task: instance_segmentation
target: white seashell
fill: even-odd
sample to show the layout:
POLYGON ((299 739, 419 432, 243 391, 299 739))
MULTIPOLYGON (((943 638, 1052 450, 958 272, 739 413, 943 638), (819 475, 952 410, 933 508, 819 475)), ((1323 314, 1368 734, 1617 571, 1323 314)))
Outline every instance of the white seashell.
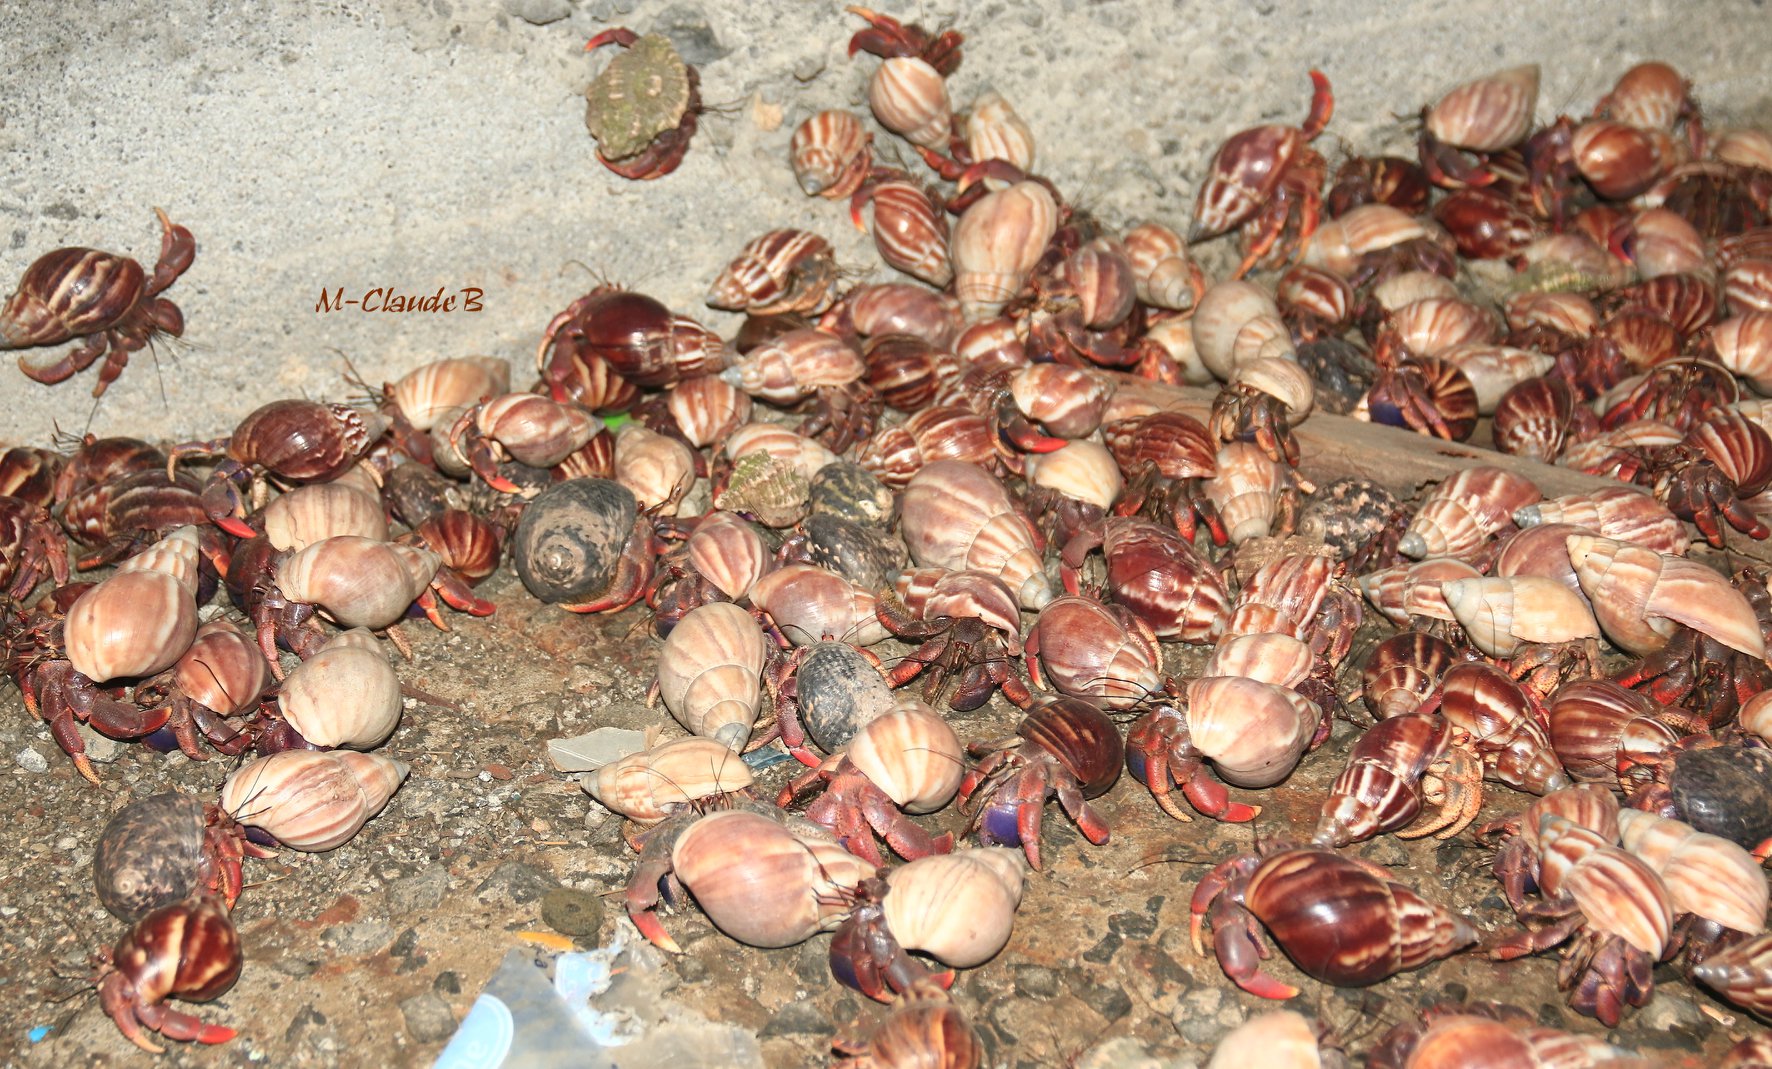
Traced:
POLYGON ((231 774, 222 786, 220 804, 223 810, 242 824, 263 829, 289 848, 313 852, 331 850, 352 838, 366 822, 381 811, 409 773, 409 764, 381 756, 350 751, 290 750, 254 760, 231 774))
POLYGON ((374 749, 390 738, 400 719, 403 703, 398 676, 367 629, 357 628, 340 634, 289 673, 278 694, 278 706, 283 717, 307 741, 320 747, 343 747, 362 750, 374 749))

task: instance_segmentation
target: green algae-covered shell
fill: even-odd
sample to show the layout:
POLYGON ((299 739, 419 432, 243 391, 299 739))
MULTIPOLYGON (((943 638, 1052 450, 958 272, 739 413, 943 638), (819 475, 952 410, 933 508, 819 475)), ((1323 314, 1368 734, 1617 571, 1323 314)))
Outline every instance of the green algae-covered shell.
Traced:
POLYGON ((690 103, 691 89, 688 69, 668 39, 656 33, 638 37, 633 45, 618 53, 586 90, 587 103, 586 124, 606 159, 620 160, 639 154, 659 135, 678 127, 690 103))

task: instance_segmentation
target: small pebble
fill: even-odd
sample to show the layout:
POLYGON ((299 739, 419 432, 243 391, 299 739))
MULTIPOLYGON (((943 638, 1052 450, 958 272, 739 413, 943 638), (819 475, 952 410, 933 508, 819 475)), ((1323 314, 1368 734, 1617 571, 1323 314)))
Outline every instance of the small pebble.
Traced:
POLYGON ((759 1038, 768 1038, 773 1036, 814 1035, 824 1036, 834 1034, 835 1026, 828 1018, 822 1007, 812 1001, 801 1000, 791 1002, 779 1010, 758 1034, 759 1038))
POLYGON ((600 930, 604 917, 604 905, 600 896, 594 893, 566 887, 556 887, 542 898, 541 913, 543 922, 561 934, 576 937, 595 937, 600 930))
POLYGON ((1016 993, 1027 997, 1040 998, 1051 998, 1057 995, 1060 988, 1060 978, 1054 970, 1042 966, 1029 964, 1014 966, 1014 983, 1016 993))
POLYGON ((455 1031, 456 1023, 453 1012, 447 1002, 435 992, 424 992, 400 1002, 399 1006, 407 1030, 413 1039, 422 1042, 436 1042, 447 1038, 455 1031))
POLYGON ((26 771, 37 775, 48 771, 48 763, 46 757, 33 748, 27 747, 19 752, 15 758, 18 765, 26 771))

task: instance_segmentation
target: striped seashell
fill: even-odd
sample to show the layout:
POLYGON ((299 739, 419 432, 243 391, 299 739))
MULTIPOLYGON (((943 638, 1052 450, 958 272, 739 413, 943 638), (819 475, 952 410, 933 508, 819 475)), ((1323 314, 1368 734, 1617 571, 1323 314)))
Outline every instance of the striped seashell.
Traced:
POLYGON ((1035 142, 1030 128, 1001 94, 992 89, 979 96, 973 103, 964 120, 964 135, 970 157, 975 161, 1002 160, 1024 173, 1031 173, 1035 156, 1035 142))
POLYGON ((1500 324, 1496 316, 1487 309, 1457 297, 1446 298, 1427 298, 1410 303, 1392 313, 1390 327, 1409 350, 1419 356, 1440 357, 1453 348, 1466 345, 1487 345, 1499 335, 1500 324))
POLYGON ((683 617, 670 633, 659 652, 657 666, 658 692, 669 712, 692 733, 717 740, 735 752, 742 750, 758 714, 762 673, 766 658, 762 630, 746 611, 729 603, 719 602, 698 607, 683 617))
POLYGON ((891 871, 886 878, 888 889, 881 904, 886 926, 899 946, 927 954, 954 968, 971 968, 988 962, 1007 944, 1023 890, 1024 868, 1017 851, 1001 847, 967 849, 920 858, 891 871))
POLYGON ((953 288, 968 323, 992 318, 1019 293, 1057 227, 1058 207, 1045 187, 1034 181, 1021 181, 1004 190, 988 194, 966 209, 956 226, 950 248, 955 275, 953 288))
POLYGON ((1440 587, 1441 583, 1458 579, 1481 578, 1481 573, 1464 561, 1448 557, 1435 557, 1412 563, 1403 563, 1359 577, 1358 582, 1365 597, 1378 611, 1399 627, 1411 627, 1413 618, 1449 621, 1456 619, 1440 587))
POLYGON ((1474 646, 1493 657, 1511 657, 1523 644, 1568 642, 1586 638, 1598 638, 1601 631, 1592 611, 1583 597, 1554 580, 1528 576, 1457 579, 1441 584, 1445 600, 1474 646))
POLYGON ((775 423, 751 422, 740 427, 727 437, 724 446, 725 456, 735 463, 751 453, 761 452, 791 464, 809 481, 823 468, 840 459, 821 443, 796 433, 789 427, 775 423))
POLYGON ((751 241, 721 272, 708 291, 706 301, 710 306, 760 316, 797 312, 810 315, 821 312, 832 304, 837 271, 830 243, 820 236, 798 229, 779 229, 768 232, 751 241))
POLYGON ((1416 559, 1431 555, 1466 557, 1508 526, 1517 510, 1542 499, 1542 494, 1528 478, 1498 468, 1485 466, 1463 469, 1440 483, 1422 504, 1398 544, 1399 553, 1416 559))
POLYGON ((241 714, 257 706, 260 698, 273 682, 269 664, 255 642, 225 617, 218 617, 198 627, 193 643, 174 666, 174 685, 179 693, 223 717, 241 714))
POLYGON ((1229 635, 1217 645, 1200 672, 1202 676, 1240 676, 1281 687, 1293 688, 1311 676, 1316 656, 1307 643, 1293 636, 1276 632, 1229 635))
POLYGON ((1024 608, 1039 610, 1052 599, 1052 592, 1043 570, 1043 561, 1025 521, 1015 510, 1003 483, 978 465, 945 459, 925 466, 907 485, 901 499, 901 534, 917 565, 955 570, 977 569, 999 577, 1011 588, 1024 608))
POLYGON ((849 761, 906 813, 925 814, 944 808, 957 792, 967 766, 958 736, 941 715, 924 703, 910 698, 862 726, 850 740, 845 751, 849 761))
POLYGON ((163 573, 174 579, 191 597, 195 597, 199 587, 200 536, 195 526, 187 525, 173 530, 144 550, 131 557, 118 566, 117 574, 151 571, 163 573))
POLYGON ((1307 266, 1326 270, 1345 278, 1354 273, 1363 257, 1405 242, 1423 239, 1451 239, 1435 224, 1412 216, 1388 205, 1374 203, 1359 206, 1336 218, 1320 225, 1305 245, 1300 260, 1307 266))
POLYGON ((286 847, 309 852, 332 850, 351 839, 366 823, 381 811, 409 773, 409 764, 378 755, 345 750, 329 751, 290 750, 259 758, 237 769, 221 786, 220 807, 239 823, 266 831, 286 847))
POLYGON ((887 181, 872 187, 866 195, 873 208, 873 234, 876 248, 889 266, 937 287, 946 288, 955 276, 945 211, 921 185, 907 181, 887 181))
POLYGON ((1607 637, 1622 649, 1641 657, 1662 648, 1680 625, 1688 626, 1731 648, 1764 659, 1766 645, 1751 603, 1723 577, 1706 565, 1598 535, 1578 534, 1567 538, 1570 559, 1607 637))
POLYGON ((1588 533, 1586 529, 1565 523, 1539 523, 1510 534, 1499 542, 1492 573, 1499 576, 1536 576, 1553 579, 1575 591, 1580 591, 1579 579, 1568 556, 1567 540, 1570 535, 1588 533))
POLYGON ((403 705, 398 677, 370 633, 363 628, 341 633, 289 673, 278 691, 278 708, 283 717, 308 743, 327 748, 373 749, 390 738, 399 721, 403 705))
POLYGON ((1158 223, 1144 223, 1127 232, 1122 241, 1132 266, 1139 300, 1157 308, 1180 311, 1193 307, 1198 296, 1205 288, 1204 277, 1188 255, 1186 241, 1175 231, 1158 223))
POLYGON ((1295 356, 1289 329, 1279 315, 1278 306, 1266 290, 1244 281, 1233 280, 1218 283, 1209 288, 1201 298, 1192 319, 1193 342, 1201 360, 1219 380, 1228 380, 1236 366, 1258 358, 1295 356))
POLYGON ((871 159, 870 136, 865 133, 861 121, 852 113, 841 110, 824 110, 808 118, 797 127, 790 141, 790 160, 800 188, 807 194, 838 200, 848 197, 859 187, 867 172, 871 159))
POLYGON ((1503 395, 1512 387, 1528 379, 1546 374, 1555 364, 1555 358, 1538 352, 1485 342, 1474 342, 1455 345, 1436 354, 1462 370, 1476 392, 1479 415, 1493 415, 1503 395))
POLYGON ((1113 507, 1125 485, 1121 472, 1108 448, 1091 440, 1070 441, 1050 453, 1028 455, 1024 461, 1024 476, 1029 485, 1055 491, 1067 497, 1094 505, 1104 510, 1113 507))
POLYGON ((1654 960, 1660 959, 1671 935, 1674 914, 1665 884, 1646 862, 1608 843, 1597 834, 1553 813, 1540 818, 1541 867, 1538 883, 1547 898, 1566 893, 1572 897, 1586 919, 1588 928, 1599 934, 1614 935, 1654 960))
POLYGON ((316 606, 343 626, 382 629, 398 621, 415 599, 425 592, 441 561, 437 554, 425 549, 348 535, 324 539, 288 556, 276 566, 277 587, 290 600, 316 606))
POLYGON ((1270 786, 1286 778, 1296 766, 1320 724, 1320 707, 1295 691, 1245 677, 1221 676, 1197 678, 1188 684, 1186 718, 1193 745, 1213 763, 1220 777, 1234 786, 1254 789, 1270 786))
POLYGON ((1278 508, 1279 495, 1287 478, 1282 469, 1253 443, 1234 441, 1224 445, 1216 455, 1216 474, 1204 482, 1204 492, 1215 508, 1231 542, 1236 544, 1270 534, 1278 508))
POLYGON ((1600 316, 1592 301, 1582 294, 1566 292, 1524 292, 1510 296, 1505 303, 1505 318, 1511 330, 1522 331, 1534 327, 1543 327, 1566 337, 1583 338, 1590 336, 1598 327, 1600 316))
POLYGON ((677 514, 679 504, 695 482, 696 454, 690 446, 674 437, 657 433, 637 423, 628 423, 621 427, 615 438, 613 478, 632 491, 640 508, 658 515, 673 516, 677 514))
POLYGON ((733 601, 744 600, 752 586, 771 566, 772 556, 756 526, 732 512, 714 511, 701 518, 685 544, 686 555, 695 571, 733 601))
POLYGON ((819 388, 846 386, 860 379, 867 370, 861 354, 845 340, 821 330, 808 328, 789 331, 747 353, 736 363, 722 372, 720 378, 755 398, 787 406, 809 397, 819 388))
POLYGON ((872 592, 822 568, 807 564, 789 564, 760 577, 751 586, 748 594, 754 606, 768 614, 783 636, 796 645, 806 645, 829 639, 839 639, 861 646, 870 646, 890 636, 876 616, 876 597, 872 592))
POLYGON ((1425 299, 1457 297, 1459 292, 1456 286, 1448 279, 1436 273, 1425 271, 1411 271, 1392 276, 1374 286, 1372 292, 1373 299, 1387 312, 1394 312, 1416 301, 1425 299))
POLYGON ((867 93, 871 109, 882 125, 918 146, 936 151, 946 150, 952 122, 952 116, 945 81, 940 73, 924 59, 911 56, 885 58, 870 80, 867 93))
POLYGON ((1586 528, 1605 537, 1636 544, 1660 553, 1684 556, 1691 540, 1685 525, 1650 494, 1634 487, 1619 486, 1543 500, 1516 510, 1514 520, 1521 528, 1529 528, 1542 524, 1566 524, 1586 528))
POLYGON ((827 835, 797 832, 759 814, 743 810, 716 812, 698 820, 676 840, 671 853, 672 870, 717 928, 729 936, 748 945, 771 948, 795 945, 820 931, 834 928, 849 915, 861 883, 875 874, 874 867, 847 852, 827 835))
POLYGON ((1437 688, 1443 673, 1462 659, 1458 651, 1443 639, 1423 631, 1405 631, 1384 640, 1374 647, 1362 669, 1362 696, 1369 712, 1378 719, 1387 719, 1416 711, 1437 688))
POLYGON ((1710 147, 1714 160, 1772 171, 1772 135, 1762 130, 1750 128, 1736 128, 1722 131, 1715 136, 1710 147))
POLYGON ((1717 836, 1699 832, 1684 822, 1637 809, 1623 809, 1618 816, 1621 847, 1646 862, 1665 882, 1674 912, 1693 915, 1751 935, 1765 931, 1769 901, 1768 884, 1757 860, 1740 845, 1717 836))
POLYGON ((1772 311, 1751 311, 1733 316, 1716 325, 1710 332, 1710 342, 1718 362, 1735 374, 1747 380, 1756 392, 1764 396, 1772 396, 1772 311))
POLYGON ((1495 152, 1521 142, 1531 130, 1538 95, 1540 72, 1536 63, 1505 70, 1460 85, 1447 92, 1428 108, 1424 120, 1425 129, 1435 139, 1445 144, 1478 152, 1495 152))
POLYGON ((713 739, 690 737, 670 741, 625 756, 579 778, 580 786, 607 809, 640 823, 655 823, 677 812, 681 806, 714 796, 743 791, 754 783, 750 769, 733 751, 713 739))
POLYGON ((96 683, 153 675, 174 665, 193 643, 197 629, 197 610, 192 594, 171 575, 158 569, 119 572, 80 595, 67 612, 63 628, 64 653, 75 671, 96 683))
POLYGON ((387 394, 407 423, 416 431, 428 431, 440 423, 451 412, 472 406, 483 400, 509 393, 510 363, 502 358, 487 356, 470 356, 432 361, 415 369, 387 387, 387 394))
POLYGON ((333 482, 298 487, 270 502, 263 512, 264 532, 273 547, 279 550, 299 550, 326 538, 341 535, 352 535, 385 542, 390 538, 387 517, 379 496, 369 496, 354 487, 333 482))

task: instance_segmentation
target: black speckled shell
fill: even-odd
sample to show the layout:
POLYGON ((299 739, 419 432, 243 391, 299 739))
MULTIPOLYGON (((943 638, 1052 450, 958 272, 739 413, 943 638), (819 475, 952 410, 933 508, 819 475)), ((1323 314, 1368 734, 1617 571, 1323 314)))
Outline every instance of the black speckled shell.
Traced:
POLYGON ((801 525, 807 537, 807 549, 812 562, 865 589, 876 590, 889 585, 890 579, 907 563, 908 551, 900 539, 878 528, 829 514, 813 514, 801 525))
POLYGON ((1353 410, 1361 397, 1371 385, 1377 371, 1376 365, 1367 353, 1358 346, 1340 337, 1326 337, 1307 342, 1297 348, 1297 360, 1311 375, 1317 387, 1316 404, 1325 411, 1345 415, 1353 410))
POLYGON ((1376 538, 1399 507, 1397 499, 1385 488, 1368 480, 1355 477, 1341 477, 1323 485, 1306 500, 1299 513, 1298 532, 1305 537, 1320 541, 1334 551, 1337 558, 1345 560, 1367 543, 1376 538))
POLYGON ((827 465, 818 471, 811 483, 810 512, 843 518, 854 522, 883 527, 889 523, 894 505, 894 497, 890 489, 871 473, 857 464, 840 461, 827 465))
POLYGON ((416 527, 426 519, 450 506, 452 497, 459 497, 458 485, 426 465, 408 462, 397 465, 383 479, 382 496, 395 520, 408 527, 416 527))
POLYGON ((801 722, 810 738, 828 754, 844 748, 860 728, 891 709, 896 700, 881 673, 852 647, 843 642, 821 642, 810 646, 796 673, 796 690, 801 722))
POLYGON ((1722 837, 1751 850, 1772 836, 1772 750, 1726 746, 1685 751, 1676 755, 1668 786, 1684 820, 1697 830, 1722 837))
POLYGON ((93 862, 95 886, 101 903, 114 916, 131 923, 160 907, 183 899, 197 891, 202 880, 205 804, 197 798, 177 793, 166 793, 133 802, 114 814, 101 833, 93 862))
POLYGON ((585 478, 562 481, 541 492, 524 509, 513 538, 513 563, 525 587, 544 603, 580 602, 592 599, 607 589, 616 565, 633 532, 638 510, 635 496, 625 487, 608 479, 585 478))

